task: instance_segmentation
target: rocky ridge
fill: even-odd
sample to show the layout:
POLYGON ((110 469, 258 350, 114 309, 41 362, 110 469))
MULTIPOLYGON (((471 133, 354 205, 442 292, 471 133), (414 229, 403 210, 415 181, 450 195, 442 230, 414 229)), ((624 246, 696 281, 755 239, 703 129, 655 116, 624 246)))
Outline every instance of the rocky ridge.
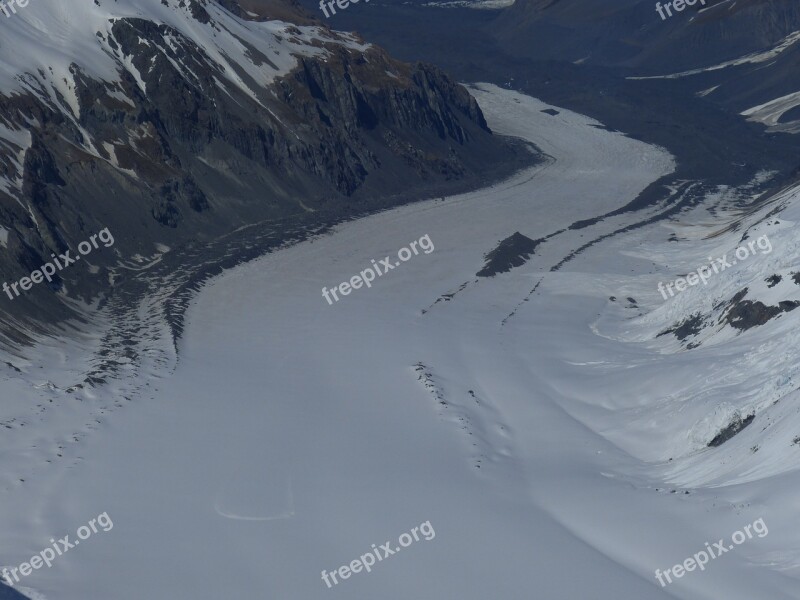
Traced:
POLYGON ((142 274, 153 261, 166 261, 188 243, 203 244, 244 226, 289 218, 314 223, 330 222, 431 194, 468 187, 529 161, 529 153, 491 135, 474 98, 434 66, 402 63, 354 35, 334 32, 319 24, 291 3, 238 4, 208 0, 163 0, 160 4, 131 0, 126 7, 106 0, 78 0, 66 14, 55 0, 41 0, 0 25, 7 46, 41 39, 41 48, 14 47, 18 53, 0 63, 0 265, 3 281, 16 281, 48 261, 51 254, 70 250, 107 226, 117 239, 113 248, 96 251, 82 264, 60 272, 52 285, 38 285, 19 299, 0 298, 4 305, 0 334, 7 346, 19 346, 68 318, 91 318, 91 305, 142 274), (274 20, 276 14, 299 23, 274 20))

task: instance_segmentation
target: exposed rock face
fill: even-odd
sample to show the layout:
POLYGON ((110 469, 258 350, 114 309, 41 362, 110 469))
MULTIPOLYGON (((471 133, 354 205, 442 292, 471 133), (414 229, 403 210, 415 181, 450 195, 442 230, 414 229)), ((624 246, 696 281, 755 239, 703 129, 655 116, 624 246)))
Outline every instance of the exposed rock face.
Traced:
MULTIPOLYGON (((229 0, 219 4, 210 0, 165 0, 153 6, 154 16, 116 16, 120 5, 80 0, 80 11, 108 11, 107 29, 91 32, 92 40, 74 39, 75 46, 97 43, 98 61, 114 62, 118 79, 97 76, 97 65, 71 62, 65 77, 42 70, 16 73, 14 92, 0 93, 0 224, 8 236, 0 256, 2 280, 16 281, 48 261, 51 254, 68 250, 106 226, 117 239, 113 248, 96 251, 83 264, 60 272, 51 285, 39 285, 13 301, 3 294, 4 332, 19 342, 19 319, 58 320, 75 314, 64 303, 64 293, 88 301, 99 293, 107 295, 165 245, 174 248, 191 240, 209 240, 249 223, 290 217, 337 218, 461 186, 476 185, 483 177, 528 161, 523 152, 492 136, 478 106, 465 89, 431 66, 403 64, 355 37, 321 28, 269 22, 229 0)), ((304 24, 312 21, 292 3, 270 2, 267 9, 304 24)), ((38 0, 42 13, 55 0, 38 0)), ((17 52, 37 52, 33 48, 16 48, 17 52)))
POLYGON ((706 324, 706 319, 699 313, 691 316, 670 328, 661 332, 656 336, 659 337, 672 333, 678 339, 682 341, 686 340, 689 336, 693 336, 698 334, 706 324))
POLYGON ((739 415, 727 426, 723 429, 708 443, 708 447, 718 447, 733 437, 754 421, 755 415, 752 414, 742 419, 739 415))
POLYGON ((745 288, 736 294, 730 301, 730 308, 725 317, 726 322, 733 327, 740 330, 746 330, 764 324, 781 313, 792 311, 800 305, 799 301, 782 301, 776 306, 768 306, 759 301, 744 300, 749 289, 745 288))
POLYGON ((524 235, 519 232, 516 232, 500 242, 497 247, 486 255, 486 264, 476 275, 480 277, 490 277, 500 273, 508 272, 513 268, 523 265, 533 254, 536 248, 542 240, 533 240, 524 235))
POLYGON ((27 600, 27 598, 18 592, 12 587, 8 586, 0 581, 0 600, 27 600))

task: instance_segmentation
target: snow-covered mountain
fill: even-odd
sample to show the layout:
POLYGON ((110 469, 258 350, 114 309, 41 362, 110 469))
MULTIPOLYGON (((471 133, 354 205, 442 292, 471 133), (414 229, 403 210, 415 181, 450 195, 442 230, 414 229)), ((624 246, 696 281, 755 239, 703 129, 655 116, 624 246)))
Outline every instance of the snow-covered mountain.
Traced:
POLYGON ((125 280, 170 248, 213 239, 236 228, 266 220, 332 220, 476 182, 498 171, 509 171, 526 157, 492 135, 470 94, 432 66, 403 64, 355 35, 333 32, 290 4, 270 1, 260 12, 210 0, 73 0, 38 0, 0 20, 0 244, 0 271, 7 282, 17 281, 47 261, 51 254, 71 249, 104 227, 118 233, 114 250, 93 255, 92 268, 61 271, 51 286, 35 286, 21 303, 4 298, 3 334, 14 341, 40 328, 29 320, 57 321, 76 316, 74 299, 87 303, 125 280), (26 334, 15 319, 28 319, 26 334))

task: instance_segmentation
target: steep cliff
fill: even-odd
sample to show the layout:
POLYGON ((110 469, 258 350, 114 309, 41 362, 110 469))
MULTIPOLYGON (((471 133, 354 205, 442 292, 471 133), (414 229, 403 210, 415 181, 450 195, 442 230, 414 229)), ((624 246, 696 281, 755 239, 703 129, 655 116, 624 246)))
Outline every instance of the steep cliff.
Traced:
POLYGON ((112 248, 96 251, 82 263, 59 272, 50 284, 37 285, 17 299, 2 295, 4 334, 19 341, 21 318, 35 331, 31 318, 48 322, 76 315, 73 300, 105 297, 153 258, 190 241, 202 243, 254 222, 285 219, 332 220, 427 195, 469 186, 528 161, 525 153, 490 134, 479 108, 465 89, 431 66, 402 64, 355 35, 334 32, 316 22, 294 4, 274 2, 240 6, 233 1, 185 0, 144 1, 73 0, 68 7, 58 0, 38 0, 0 24, 0 275, 9 283, 30 274, 57 253, 72 249, 101 229, 109 228, 117 240, 112 248))

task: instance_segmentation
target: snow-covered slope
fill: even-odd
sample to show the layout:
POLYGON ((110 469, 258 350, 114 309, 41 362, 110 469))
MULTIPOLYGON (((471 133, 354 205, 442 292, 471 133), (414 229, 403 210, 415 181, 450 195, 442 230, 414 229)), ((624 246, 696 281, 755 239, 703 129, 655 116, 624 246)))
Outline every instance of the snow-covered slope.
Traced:
MULTIPOLYGON (((263 86, 297 65, 297 56, 317 56, 325 54, 323 43, 335 43, 360 49, 367 47, 345 34, 338 34, 319 27, 299 26, 279 21, 242 21, 215 3, 202 0, 166 0, 162 2, 147 0, 126 0, 120 3, 109 0, 77 0, 68 3, 55 0, 39 0, 18 11, 14 17, 0 20, 0 35, 7 50, 0 62, 0 90, 7 94, 17 90, 42 94, 54 104, 68 107, 74 116, 78 117, 79 107, 75 95, 77 68, 85 75, 112 85, 120 80, 120 70, 126 70, 138 82, 143 92, 147 92, 139 70, 128 57, 120 56, 120 48, 114 38, 114 24, 125 19, 143 19, 173 30, 202 48, 211 63, 219 67, 219 86, 235 86, 257 100, 263 86), (12 51, 35 46, 36 52, 12 51)), ((203 73, 193 71, 197 64, 175 65, 190 77, 201 78, 203 73)))

